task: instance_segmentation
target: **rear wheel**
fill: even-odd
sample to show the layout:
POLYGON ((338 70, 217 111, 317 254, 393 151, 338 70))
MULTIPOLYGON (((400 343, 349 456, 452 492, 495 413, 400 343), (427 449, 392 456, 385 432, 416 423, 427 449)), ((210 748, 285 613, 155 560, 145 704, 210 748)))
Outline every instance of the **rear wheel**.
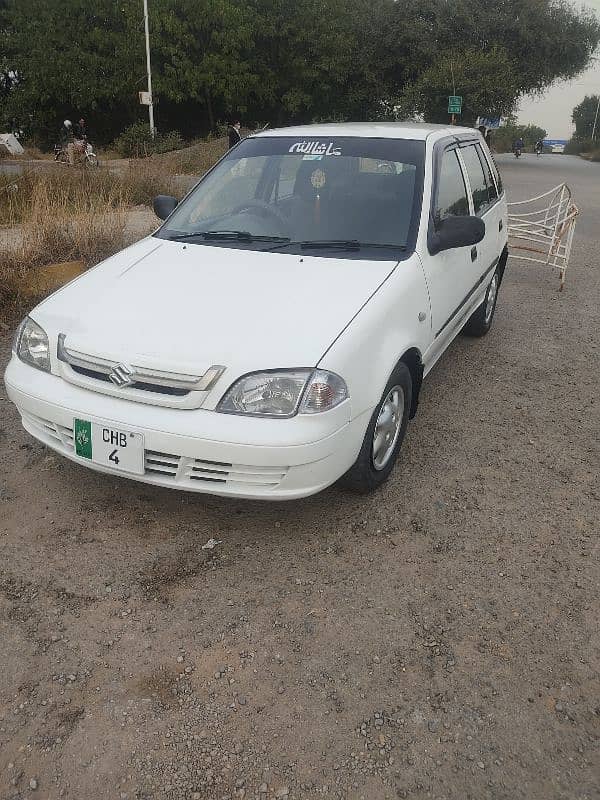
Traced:
POLYGON ((496 270, 489 284, 484 300, 471 316, 464 327, 463 332, 469 336, 480 337, 485 335, 490 330, 494 316, 500 282, 500 276, 498 270, 496 270))
POLYGON ((407 427, 412 401, 412 380, 410 371, 404 363, 400 363, 395 369, 384 390, 382 397, 369 422, 357 460, 341 480, 343 486, 359 492, 367 492, 375 489, 387 480, 395 464, 407 427))

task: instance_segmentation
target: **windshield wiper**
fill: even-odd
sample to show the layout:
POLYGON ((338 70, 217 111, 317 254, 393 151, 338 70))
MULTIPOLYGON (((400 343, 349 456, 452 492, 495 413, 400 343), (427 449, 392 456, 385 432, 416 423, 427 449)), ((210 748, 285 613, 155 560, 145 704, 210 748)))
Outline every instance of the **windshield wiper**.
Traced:
POLYGON ((361 247, 361 243, 357 240, 332 240, 308 240, 300 243, 301 249, 320 249, 325 248, 349 250, 359 250, 361 247))
POLYGON ((283 241, 272 248, 266 248, 264 252, 293 246, 298 247, 303 250, 314 249, 336 249, 350 251, 357 251, 364 247, 367 248, 375 248, 394 249, 403 251, 406 250, 406 246, 398 244, 386 243, 362 242, 356 239, 346 240, 325 240, 283 241))
POLYGON ((254 235, 247 231, 239 231, 231 230, 215 231, 210 230, 169 235, 170 240, 179 241, 196 238, 201 238, 208 241, 212 240, 221 241, 231 240, 235 241, 252 242, 256 241, 263 242, 276 242, 284 244, 289 241, 289 237, 280 236, 258 235, 254 235))

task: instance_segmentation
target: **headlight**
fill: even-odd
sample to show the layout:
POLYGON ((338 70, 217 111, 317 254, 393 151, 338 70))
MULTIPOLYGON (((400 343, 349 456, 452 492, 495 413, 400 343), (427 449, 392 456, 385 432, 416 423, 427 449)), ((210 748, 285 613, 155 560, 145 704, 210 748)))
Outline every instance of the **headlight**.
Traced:
POLYGON ((293 416, 297 413, 310 414, 328 410, 336 406, 348 397, 347 388, 343 379, 333 373, 322 370, 298 369, 253 373, 242 378, 229 389, 218 405, 217 412, 284 418, 293 416))
POLYGON ((39 325, 30 318, 26 317, 21 324, 17 331, 13 348, 17 356, 24 362, 43 371, 50 371, 49 341, 46 333, 39 325))

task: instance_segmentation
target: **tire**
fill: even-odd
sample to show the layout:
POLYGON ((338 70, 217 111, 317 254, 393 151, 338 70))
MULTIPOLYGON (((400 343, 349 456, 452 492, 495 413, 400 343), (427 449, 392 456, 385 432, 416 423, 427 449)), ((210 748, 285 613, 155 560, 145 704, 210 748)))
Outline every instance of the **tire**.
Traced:
POLYGON ((487 334, 491 327, 493 321, 501 278, 499 271, 497 269, 493 275, 488 287, 483 301, 471 316, 465 325, 462 332, 468 336, 477 337, 481 337, 487 334))
POLYGON ((341 486, 356 492, 365 493, 375 490, 386 481, 393 469, 407 429, 412 401, 412 379, 410 371, 406 364, 400 362, 387 383, 381 398, 369 422, 358 457, 353 466, 340 480, 341 486), (391 429, 386 432, 381 423, 385 423, 394 406, 394 397, 398 399, 397 419, 389 422, 391 429), (374 448, 377 429, 379 437, 383 436, 384 440, 378 450, 374 448), (385 437, 388 433, 392 438, 389 448, 385 449, 385 437))

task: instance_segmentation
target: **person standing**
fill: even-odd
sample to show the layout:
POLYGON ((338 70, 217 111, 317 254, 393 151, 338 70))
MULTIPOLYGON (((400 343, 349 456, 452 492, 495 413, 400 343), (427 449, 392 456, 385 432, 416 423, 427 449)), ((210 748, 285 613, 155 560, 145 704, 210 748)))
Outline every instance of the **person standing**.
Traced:
POLYGON ((228 129, 229 149, 233 148, 236 145, 240 142, 242 137, 240 132, 241 124, 239 120, 235 120, 229 125, 228 129))

